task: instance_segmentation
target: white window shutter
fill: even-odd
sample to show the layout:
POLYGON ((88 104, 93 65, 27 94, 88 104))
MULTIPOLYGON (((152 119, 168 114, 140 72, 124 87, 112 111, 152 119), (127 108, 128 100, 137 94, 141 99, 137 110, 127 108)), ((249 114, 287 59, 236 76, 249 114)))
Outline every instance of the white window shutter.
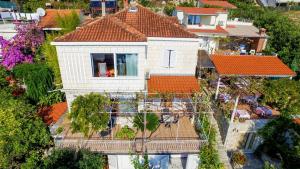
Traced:
POLYGON ((165 67, 169 67, 169 50, 164 50, 164 54, 162 58, 163 58, 162 61, 162 66, 165 67))
POLYGON ((172 50, 171 52, 170 61, 170 67, 175 67, 176 63, 176 51, 172 50))

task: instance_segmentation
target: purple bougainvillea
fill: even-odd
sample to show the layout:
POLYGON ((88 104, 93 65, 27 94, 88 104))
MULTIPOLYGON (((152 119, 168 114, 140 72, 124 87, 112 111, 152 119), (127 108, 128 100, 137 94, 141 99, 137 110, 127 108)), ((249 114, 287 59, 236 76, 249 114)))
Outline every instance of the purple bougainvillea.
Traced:
POLYGON ((31 63, 33 62, 33 57, 35 54, 36 49, 43 43, 44 39, 43 33, 41 29, 39 29, 35 23, 31 23, 23 24, 23 23, 16 24, 16 26, 17 33, 11 40, 5 40, 1 35, 0 38, 0 43, 2 59, 1 65, 2 65, 8 69, 12 69, 15 65, 26 62, 31 63))

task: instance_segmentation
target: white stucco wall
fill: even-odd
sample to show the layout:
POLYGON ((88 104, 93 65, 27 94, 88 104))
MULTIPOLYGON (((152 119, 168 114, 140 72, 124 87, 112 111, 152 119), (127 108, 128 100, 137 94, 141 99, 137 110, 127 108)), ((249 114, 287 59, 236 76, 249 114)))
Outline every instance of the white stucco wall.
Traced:
POLYGON ((145 59, 145 46, 123 46, 119 45, 115 46, 85 46, 57 46, 58 59, 62 77, 63 87, 66 90, 81 90, 83 93, 86 89, 90 92, 94 91, 119 92, 129 91, 138 92, 145 89, 144 75, 145 59), (93 77, 92 62, 91 57, 91 53, 138 53, 138 77, 93 77))
MULTIPOLYGON (((243 141, 245 133, 255 133, 260 129, 266 125, 270 120, 266 119, 260 119, 256 120, 247 120, 244 122, 233 122, 229 124, 229 127, 226 135, 225 142, 225 146, 227 150, 235 150, 239 147, 241 142, 243 141)), ((255 143, 254 143, 253 150, 259 145, 255 143)))
POLYGON ((153 74, 177 75, 194 75, 197 61, 197 55, 199 44, 199 40, 197 39, 180 39, 166 40, 150 39, 148 40, 147 57, 146 70, 153 74), (176 53, 176 60, 175 67, 173 68, 166 68, 162 66, 163 61, 164 51, 169 49, 174 50, 176 53))

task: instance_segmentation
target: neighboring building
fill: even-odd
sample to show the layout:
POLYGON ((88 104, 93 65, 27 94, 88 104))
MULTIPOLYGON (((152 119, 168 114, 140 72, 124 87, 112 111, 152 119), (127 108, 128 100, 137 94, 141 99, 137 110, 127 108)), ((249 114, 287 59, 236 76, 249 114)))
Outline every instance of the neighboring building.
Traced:
POLYGON ((234 5, 228 2, 226 1, 228 0, 200 0, 197 2, 197 6, 200 7, 217 7, 227 9, 235 9, 238 8, 234 5))
POLYGON ((216 95, 215 99, 221 103, 219 104, 236 105, 234 106, 229 106, 230 119, 226 118, 224 114, 224 110, 220 109, 220 107, 215 109, 215 115, 218 121, 220 130, 224 143, 224 145, 228 151, 233 151, 239 149, 251 154, 256 150, 257 146, 261 144, 262 140, 257 134, 257 131, 262 128, 272 119, 279 117, 280 112, 266 105, 260 105, 257 101, 261 94, 257 91, 254 93, 249 94, 248 88, 251 82, 244 78, 248 77, 263 78, 290 78, 296 75, 290 68, 283 63, 280 59, 275 56, 261 56, 245 55, 237 56, 217 55, 213 55, 211 59, 215 67, 216 72, 218 75, 218 82, 216 86, 216 95), (227 85, 226 82, 231 76, 240 78, 235 83, 235 88, 232 90, 244 89, 245 91, 237 97, 238 96, 232 96, 226 92, 227 85))
MULTIPOLYGON (((150 10, 139 5, 132 5, 115 14, 99 18, 86 24, 72 32, 56 39, 52 44, 56 46, 63 85, 63 91, 65 91, 69 110, 74 99, 78 96, 93 92, 107 94, 113 99, 130 101, 137 98, 137 92, 146 95, 152 95, 156 93, 172 93, 185 94, 177 99, 186 111, 191 113, 185 114, 168 126, 161 124, 157 130, 152 134, 151 139, 147 140, 144 145, 149 155, 151 165, 165 169, 177 165, 187 169, 196 169, 199 162, 198 154, 200 146, 206 141, 196 132, 198 122, 191 114, 195 111, 189 97, 192 93, 200 90, 195 74, 199 41, 196 35, 187 31, 179 25, 177 21, 170 17, 158 15, 150 10)), ((103 136, 97 132, 88 140, 84 140, 83 136, 77 133, 73 134, 69 129, 69 122, 63 123, 64 130, 62 138, 55 140, 57 147, 73 147, 78 145, 81 140, 86 141, 85 147, 108 155, 109 169, 132 169, 129 152, 141 152, 141 133, 137 133, 136 140, 122 140, 114 139, 114 134, 117 130, 126 125, 132 127, 133 114, 128 112, 139 112, 145 107, 144 100, 140 100, 138 107, 128 110, 126 103, 117 105, 116 112, 111 115, 110 129, 109 136, 103 136)), ((156 105, 153 111, 171 111, 175 109, 164 107, 163 100, 159 95, 151 103, 156 105)))
POLYGON ((297 5, 299 5, 300 4, 300 0, 258 0, 257 2, 263 6, 267 7, 271 7, 284 6, 284 5, 287 6, 289 2, 290 3, 293 2, 297 5))
POLYGON ((17 7, 15 3, 8 1, 0 1, 0 12, 3 11, 12 11, 16 9, 17 7))
POLYGON ((57 18, 58 16, 62 17, 70 15, 74 12, 79 16, 80 20, 83 20, 83 15, 81 11, 77 9, 72 10, 70 9, 46 9, 45 12, 45 16, 43 16, 41 17, 39 22, 38 25, 40 27, 45 31, 58 31, 62 29, 63 28, 60 28, 58 23, 57 22, 57 18))
POLYGON ((105 13, 110 14, 114 13, 118 10, 117 1, 118 0, 107 0, 103 1, 99 0, 90 0, 90 7, 92 15, 102 15, 102 11, 104 8, 105 12, 105 13), (106 6, 103 6, 104 5, 106 6))
MULTIPOLYGON (((218 50, 222 43, 221 39, 229 38, 233 43, 228 47, 232 50, 238 50, 239 45, 243 44, 243 49, 247 54, 251 51, 257 52, 261 52, 265 47, 267 40, 267 36, 265 30, 261 31, 257 28, 250 22, 239 21, 239 19, 231 20, 228 19, 228 11, 222 8, 209 8, 187 7, 177 7, 173 15, 177 17, 182 25, 191 32, 197 34, 200 40, 200 49, 208 51, 210 53, 214 53, 218 50), (237 46, 236 41, 240 41, 237 46)), ((226 42, 225 44, 231 44, 226 42)))

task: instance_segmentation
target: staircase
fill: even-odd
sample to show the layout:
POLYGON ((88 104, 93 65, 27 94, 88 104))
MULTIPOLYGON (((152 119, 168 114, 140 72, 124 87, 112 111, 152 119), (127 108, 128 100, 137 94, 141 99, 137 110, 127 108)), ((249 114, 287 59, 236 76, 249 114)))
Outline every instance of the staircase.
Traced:
POLYGON ((228 158, 226 149, 223 144, 221 136, 219 131, 221 130, 219 128, 217 122, 212 114, 210 115, 211 121, 211 125, 213 125, 216 130, 216 136, 217 148, 220 160, 224 165, 224 168, 228 169, 232 169, 232 167, 230 163, 229 158, 228 158))

